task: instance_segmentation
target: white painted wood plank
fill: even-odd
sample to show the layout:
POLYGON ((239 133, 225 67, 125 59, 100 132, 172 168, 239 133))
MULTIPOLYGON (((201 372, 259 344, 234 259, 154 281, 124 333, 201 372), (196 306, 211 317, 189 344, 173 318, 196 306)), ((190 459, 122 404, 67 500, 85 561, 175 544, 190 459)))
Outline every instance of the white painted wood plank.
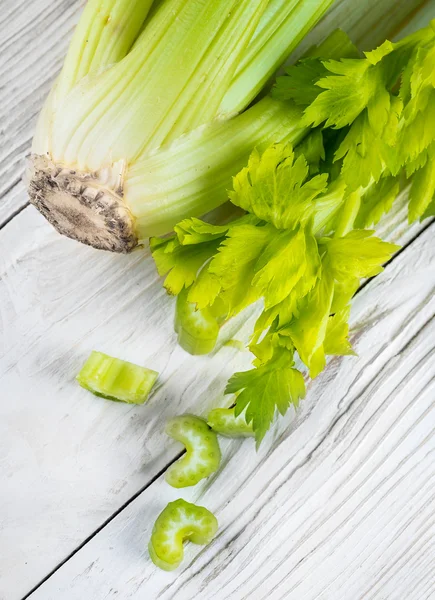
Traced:
MULTIPOLYGON (((115 257, 80 246, 57 235, 30 206, 0 232, 0 462, 0 594, 11 600, 25 593, 71 552, 112 514, 148 482, 175 455, 175 447, 167 444, 161 429, 168 416, 187 410, 204 411, 215 402, 230 372, 249 366, 249 356, 222 346, 213 358, 189 358, 176 345, 172 329, 171 300, 164 295, 149 257, 139 254, 128 257, 115 257), (159 388, 148 406, 135 408, 109 404, 93 397, 77 387, 74 377, 88 353, 95 348, 160 369, 165 386, 159 388)), ((393 215, 392 239, 397 240, 403 226, 396 227, 403 215, 393 215)), ((238 330, 237 321, 229 325, 228 337, 238 330)), ((408 239, 420 229, 415 226, 407 231, 408 239)))
POLYGON ((354 342, 360 358, 336 359, 312 385, 297 417, 287 429, 280 424, 256 455, 252 441, 224 443, 224 466, 213 480, 192 490, 173 491, 160 477, 30 597, 34 600, 96 600, 144 598, 166 600, 289 600, 359 600, 422 600, 434 597, 435 531, 435 250, 433 242, 434 224, 358 296, 353 309, 354 342), (187 549, 185 565, 171 575, 154 568, 145 551, 154 519, 167 502, 181 495, 213 509, 220 522, 220 532, 211 546, 200 550, 191 544, 187 549))
POLYGON ((0 597, 7 592, 17 598, 27 591, 139 489, 174 456, 174 447, 165 444, 163 430, 166 419, 180 411, 210 406, 223 387, 234 366, 247 367, 250 357, 225 347, 212 358, 193 358, 178 348, 173 330, 173 302, 164 292, 151 259, 141 252, 127 258, 98 252, 58 236, 32 208, 28 208, 7 226, 0 237, 0 351, 1 393, 0 454, 2 458, 0 511, 1 529, 0 553, 1 557, 0 597), (161 381, 165 383, 146 406, 135 407, 112 403, 96 398, 79 387, 73 379, 93 348, 149 366, 161 372, 161 381))
MULTIPOLYGON (((28 1, 2 0, 0 19, 0 29, 3 33, 0 44, 0 226, 26 205, 28 198, 24 186, 20 181, 25 168, 25 158, 30 150, 31 140, 37 116, 54 79, 61 67, 71 34, 85 0, 32 0, 28 1)), ((421 4, 422 0, 400 0, 379 2, 374 0, 357 1, 353 0, 338 0, 329 15, 307 39, 301 49, 324 37, 338 25, 353 33, 356 41, 361 41, 367 48, 381 38, 386 29, 397 27, 413 9, 421 4), (393 7, 394 14, 385 13, 388 6, 393 7)))
MULTIPOLYGON (((164 422, 172 415, 185 411, 204 412, 215 404, 229 375, 236 370, 248 368, 250 356, 223 345, 212 358, 191 357, 177 347, 172 325, 172 300, 164 294, 150 258, 139 253, 127 258, 99 252, 58 236, 32 208, 27 208, 7 226, 0 237, 0 356, 1 390, 0 455, 2 459, 0 487, 3 491, 0 501, 0 599, 4 593, 7 599, 19 598, 60 562, 172 459, 178 449, 163 434, 164 422), (73 378, 90 351, 95 348, 160 370, 163 384, 144 407, 130 407, 97 399, 77 386, 73 378)), ((247 336, 237 329, 240 321, 231 324, 226 337, 247 336)), ((406 230, 409 237, 417 234, 418 226, 406 230)), ((247 320, 244 331, 252 325, 252 320, 247 320)))
POLYGON ((0 15, 0 29, 2 33, 0 43, 0 216, 0 225, 8 219, 28 201, 23 186, 19 184, 24 169, 25 157, 29 152, 31 139, 37 115, 56 75, 60 68, 66 51, 68 40, 78 18, 83 0, 32 0, 28 1, 2 0, 0 15))

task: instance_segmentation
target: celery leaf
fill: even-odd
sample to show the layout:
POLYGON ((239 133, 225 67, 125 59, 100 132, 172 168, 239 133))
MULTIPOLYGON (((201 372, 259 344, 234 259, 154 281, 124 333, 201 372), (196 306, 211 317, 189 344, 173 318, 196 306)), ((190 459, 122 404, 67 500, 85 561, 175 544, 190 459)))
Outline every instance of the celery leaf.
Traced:
POLYGON ((360 207, 355 223, 356 229, 363 229, 377 224, 382 216, 390 210, 400 190, 400 184, 397 178, 392 176, 387 176, 380 179, 379 183, 370 186, 366 193, 362 196, 360 207))
POLYGON ((323 265, 322 274, 313 290, 303 299, 298 308, 298 314, 290 323, 280 330, 280 334, 289 336, 293 343, 301 359, 310 370, 310 376, 314 378, 322 371, 325 365, 325 357, 323 346, 334 293, 334 282, 328 268, 323 265))
POLYGON ((338 280, 351 278, 360 278, 371 277, 380 273, 383 269, 382 265, 389 260, 394 253, 401 248, 397 245, 384 242, 378 238, 374 237, 372 231, 362 230, 353 230, 343 237, 339 238, 330 238, 322 241, 327 252, 329 266, 334 277, 338 280))
POLYGON ((409 213, 409 221, 412 222, 419 218, 423 217, 427 209, 431 203, 435 195, 435 155, 421 168, 414 175, 410 192, 409 213))
POLYGON ((256 150, 252 153, 248 164, 233 180, 234 191, 230 192, 230 199, 232 203, 255 215, 259 218, 272 224, 278 229, 293 229, 300 223, 306 223, 313 213, 313 200, 322 193, 326 191, 328 175, 324 174, 309 179, 309 167, 303 155, 296 158, 291 144, 275 144, 267 149, 262 155, 256 150))
POLYGON ((290 353, 284 349, 279 349, 272 360, 264 365, 248 371, 236 373, 231 377, 224 393, 229 394, 238 393, 235 410, 236 417, 246 409, 246 420, 248 424, 252 422, 257 444, 263 439, 273 420, 277 408, 283 416, 291 404, 297 407, 300 401, 305 395, 305 384, 303 376, 297 369, 293 368, 293 361, 290 353))
POLYGON ((350 311, 350 306, 347 307, 329 317, 326 332, 324 343, 324 350, 326 355, 356 355, 348 338, 349 334, 349 325, 348 323, 350 311))
POLYGON ((278 232, 269 243, 261 254, 255 266, 255 275, 251 284, 256 287, 265 300, 265 308, 267 309, 278 304, 286 298, 304 274, 306 267, 305 252, 306 246, 304 229, 299 230, 278 232))

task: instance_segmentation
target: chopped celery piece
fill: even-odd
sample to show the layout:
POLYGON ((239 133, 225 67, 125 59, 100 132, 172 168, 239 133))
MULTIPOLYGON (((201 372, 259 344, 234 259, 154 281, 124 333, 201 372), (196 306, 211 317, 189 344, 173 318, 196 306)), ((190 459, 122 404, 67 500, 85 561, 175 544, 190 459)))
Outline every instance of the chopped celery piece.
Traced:
POLYGON ((254 433, 252 423, 248 424, 243 413, 237 416, 235 414, 235 407, 231 408, 218 408, 214 409, 209 413, 207 421, 212 430, 225 437, 254 437, 254 433))
POLYGON ((219 324, 209 308, 200 310, 187 300, 187 291, 183 291, 177 298, 175 321, 175 330, 178 335, 178 341, 181 347, 192 355, 201 355, 210 353, 214 349, 219 333, 219 324))
POLYGON ((183 542, 187 540, 199 545, 204 545, 210 543, 217 532, 218 524, 216 517, 206 508, 187 502, 183 498, 169 503, 156 520, 148 547, 151 559, 159 568, 169 571, 176 569, 182 562, 184 554, 183 542))
POLYGON ((181 488, 195 485, 201 480, 208 477, 218 469, 221 458, 221 454, 216 433, 211 430, 203 419, 187 414, 172 419, 167 423, 166 430, 167 435, 182 443, 186 449, 186 454, 167 469, 166 476, 166 481, 175 488, 181 488))
POLYGON ((157 372, 107 355, 99 352, 93 351, 77 377, 77 380, 81 386, 96 395, 110 400, 136 404, 144 404, 158 376, 157 372))

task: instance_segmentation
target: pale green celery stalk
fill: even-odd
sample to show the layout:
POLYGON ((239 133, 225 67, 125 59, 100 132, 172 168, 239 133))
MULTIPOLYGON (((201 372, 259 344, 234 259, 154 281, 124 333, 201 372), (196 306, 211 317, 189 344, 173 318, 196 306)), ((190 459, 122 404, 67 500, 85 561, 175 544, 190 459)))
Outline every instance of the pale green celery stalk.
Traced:
POLYGON ((71 90, 79 81, 91 73, 97 73, 119 61, 126 56, 136 39, 152 5, 153 0, 88 0, 78 25, 74 33, 62 70, 53 87, 44 105, 39 117, 33 142, 32 152, 42 154, 51 153, 52 145, 52 139, 51 135, 55 111, 71 90))
POLYGON ((135 41, 150 10, 153 0, 88 0, 78 26, 75 31, 68 52, 58 83, 58 94, 59 98, 66 96, 75 84, 87 75, 117 62, 126 56, 135 41))
POLYGON ((175 143, 145 157, 130 168, 126 176, 125 187, 125 196, 129 209, 135 216, 136 232, 140 241, 165 233, 186 216, 200 216, 220 205, 227 199, 227 190, 231 187, 233 175, 243 168, 253 148, 257 146, 260 150, 275 142, 289 141, 296 145, 309 130, 300 126, 302 113, 300 109, 292 104, 266 97, 233 120, 213 123, 184 136, 175 143))
POLYGON ((157 372, 135 364, 115 358, 99 352, 93 351, 84 365, 77 378, 81 386, 96 395, 111 400, 135 404, 143 404, 147 398, 158 376, 157 372))
POLYGON ((270 0, 267 8, 237 70, 236 74, 219 108, 219 114, 226 116, 239 112, 245 108, 254 99, 280 66, 305 36, 323 16, 335 0, 270 0))
POLYGON ((241 54, 247 45, 268 0, 166 0, 147 27, 141 41, 123 60, 99 75, 85 79, 76 85, 56 112, 53 127, 52 159, 82 170, 97 170, 103 165, 123 160, 127 163, 134 163, 138 155, 145 150, 158 147, 173 136, 194 128, 212 119, 236 69, 241 54))
POLYGON ((218 321, 213 315, 210 309, 207 309, 199 311, 194 304, 188 302, 187 297, 187 290, 183 290, 177 297, 175 317, 175 331, 178 335, 178 344, 191 355, 202 355, 209 354, 213 349, 217 341, 220 329, 218 321))
MULTIPOLYGON (((258 39, 271 38, 247 54, 248 62, 255 59, 260 67, 272 58, 267 56, 276 33, 275 48, 280 44, 283 22, 289 37, 296 40, 301 31, 302 5, 313 7, 312 0, 301 1, 290 11, 287 2, 272 0, 272 11, 269 0, 156 0, 147 17, 151 3, 146 0, 138 19, 136 2, 129 5, 125 0, 90 0, 75 35, 61 76, 43 111, 35 138, 28 176, 30 200, 61 233, 95 247, 127 253, 147 236, 165 233, 179 220, 193 213, 201 215, 225 202, 232 175, 249 155, 254 145, 292 139, 295 125, 289 121, 296 113, 263 104, 246 119, 221 129, 222 118, 215 129, 197 128, 216 119, 221 102, 235 75, 256 30, 258 39), (172 159, 165 149, 170 148, 176 153, 170 179, 176 188, 168 189, 166 175, 148 171, 150 161, 157 162, 152 152, 164 144, 163 162, 170 166, 172 159), (126 27, 113 30, 113 37, 105 32, 114 15, 121 16, 124 9, 126 27), (165 187, 156 195, 147 195, 163 177, 165 187), (133 207, 139 197, 146 206, 136 214, 133 207), (198 171, 198 181, 193 181, 198 154, 202 154, 198 171), (213 146, 222 142, 226 144, 224 151, 213 146), (116 39, 120 31, 129 32, 121 39, 116 39), (183 152, 193 151, 193 157, 179 155, 183 152), (259 23, 269 5, 266 21, 259 23), (204 147, 199 143, 201 134, 205 139, 204 147), (138 188, 138 181, 144 182, 143 190, 138 188), (129 27, 135 16, 136 28, 129 27), (277 24, 275 30, 270 25, 274 19, 277 24), (297 21, 294 32, 290 24, 297 21), (186 140, 185 133, 193 137, 186 140)), ((312 27, 313 19, 307 14, 305 27, 312 27)), ((276 53, 272 59, 278 68, 281 58, 276 53)), ((249 91, 245 104, 251 99, 249 91)))
MULTIPOLYGON (((305 15, 310 28, 314 24, 312 9, 320 10, 319 0, 291 1, 271 0, 268 12, 262 0, 156 0, 130 52, 113 66, 107 69, 102 57, 99 69, 87 53, 77 72, 72 59, 70 65, 74 86, 57 107, 56 88, 41 118, 48 131, 38 129, 29 171, 29 193, 31 201, 59 232, 95 247, 118 252, 129 252, 147 237, 168 233, 174 224, 187 216, 204 214, 227 200, 226 190, 231 187, 231 177, 242 168, 254 146, 288 140, 296 143, 306 132, 298 126, 299 112, 266 99, 228 123, 219 122, 197 127, 201 123, 215 119, 229 86, 237 89, 238 81, 245 81, 241 88, 245 104, 249 101, 252 79, 264 77, 264 65, 278 67, 281 60, 280 36, 286 29, 285 53, 305 26, 305 15), (77 73, 85 73, 87 68, 92 71, 79 82, 77 73), (174 142, 157 149, 160 144, 175 138, 174 142)), ((353 0, 342 0, 337 3, 334 24, 330 18, 320 24, 317 41, 339 24, 351 35, 372 29, 379 18, 379 4, 386 10, 397 7, 389 17, 389 26, 403 19, 405 0, 368 0, 353 7, 353 0)), ((77 37, 83 40, 89 31, 83 16, 82 33, 77 37)), ((98 25, 99 39, 105 39, 104 30, 98 25)), ((119 6, 129 7, 129 2, 118 0, 119 6)), ((408 0, 409 11, 418 0, 408 0)), ((80 58, 80 48, 70 52, 80 58)), ((102 50, 94 56, 107 56, 102 50)), ((237 102, 228 108, 233 113, 237 102)), ((110 0, 99 0, 106 6, 110 0)))
MULTIPOLYGON (((207 59, 209 65, 202 69, 202 80, 197 86, 197 72, 193 83, 196 88, 180 117, 175 121, 174 126, 162 142, 166 143, 170 142, 199 125, 204 124, 215 118, 221 101, 233 78, 237 67, 258 24, 259 20, 267 5, 268 0, 241 2, 234 7, 232 13, 227 16, 239 24, 239 30, 235 27, 228 31, 226 26, 221 28, 219 46, 207 51, 210 55, 207 59), (216 68, 220 63, 221 67, 216 68)), ((146 147, 155 147, 154 143, 146 147)))
MULTIPOLYGON (((130 252, 138 243, 134 213, 131 213, 125 188, 126 176, 140 157, 181 135, 213 120, 244 52, 267 5, 267 0, 162 0, 148 20, 144 11, 128 43, 115 43, 112 48, 99 21, 99 3, 91 0, 91 7, 83 17, 61 76, 43 111, 35 138, 27 175, 30 200, 59 232, 94 247, 119 252, 130 252), (142 27, 144 18, 146 23, 136 42, 126 56, 111 66, 103 64, 124 52, 142 27), (89 29, 92 13, 96 22, 95 36, 89 29), (93 51, 87 52, 86 39, 89 33, 93 51)), ((104 7, 108 7, 111 0, 104 0, 104 7)))

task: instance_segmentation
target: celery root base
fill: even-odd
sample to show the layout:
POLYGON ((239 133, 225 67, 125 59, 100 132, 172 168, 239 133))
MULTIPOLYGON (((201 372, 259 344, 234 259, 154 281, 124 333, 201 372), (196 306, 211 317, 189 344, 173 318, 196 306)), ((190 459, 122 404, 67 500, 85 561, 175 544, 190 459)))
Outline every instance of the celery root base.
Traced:
POLYGON ((28 189, 31 202, 54 227, 59 233, 95 248, 121 253, 129 253, 139 244, 134 229, 134 222, 130 212, 123 201, 123 165, 119 163, 110 168, 91 173, 83 172, 52 162, 47 156, 32 154, 29 159, 27 174, 28 189))

